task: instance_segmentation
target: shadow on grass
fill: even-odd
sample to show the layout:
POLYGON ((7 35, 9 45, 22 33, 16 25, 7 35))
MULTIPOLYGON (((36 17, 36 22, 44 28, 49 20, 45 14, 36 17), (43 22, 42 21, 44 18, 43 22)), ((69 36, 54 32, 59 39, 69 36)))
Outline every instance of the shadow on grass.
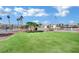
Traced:
POLYGON ((25 31, 28 33, 34 33, 43 32, 45 31, 25 31))

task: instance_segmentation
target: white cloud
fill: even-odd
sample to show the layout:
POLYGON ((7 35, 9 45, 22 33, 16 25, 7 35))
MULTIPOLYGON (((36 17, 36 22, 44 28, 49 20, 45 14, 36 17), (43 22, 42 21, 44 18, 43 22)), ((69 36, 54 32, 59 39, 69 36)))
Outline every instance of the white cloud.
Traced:
POLYGON ((0 8, 0 15, 4 14, 4 9, 1 5, 0 8))
POLYGON ((48 16, 48 15, 45 11, 45 9, 33 8, 25 9, 21 7, 15 7, 13 10, 13 13, 12 10, 13 9, 8 8, 3 8, 1 5, 0 8, 0 15, 6 15, 11 13, 15 14, 13 15, 17 15, 17 13, 21 13, 21 15, 26 16, 33 16, 37 17, 40 16, 38 17, 44 16, 48 16))
POLYGON ((23 12, 23 16, 33 16, 33 14, 25 12, 23 12))
POLYGON ((59 7, 55 7, 58 12, 54 14, 56 15, 54 16, 59 16, 63 17, 68 15, 70 11, 68 9, 71 7, 69 6, 57 6, 59 7))
POLYGON ((14 15, 17 15, 17 12, 14 12, 14 15))
POLYGON ((5 10, 3 11, 10 12, 13 10, 9 8, 5 8, 5 10))
POLYGON ((43 12, 37 14, 34 16, 40 16, 38 17, 43 16, 47 16, 49 15, 43 12))
POLYGON ((11 14, 12 13, 10 8, 3 8, 1 5, 0 8, 0 15, 5 16, 3 15, 11 14))
POLYGON ((45 11, 44 9, 40 9, 36 8, 37 9, 31 8, 23 11, 23 16, 37 16, 35 17, 40 16, 38 17, 43 16, 48 16, 48 15, 45 11))
POLYGON ((3 10, 5 9, 1 6, 0 7, 0 11, 3 10))
POLYGON ((22 12, 21 13, 25 10, 24 9, 20 7, 16 7, 15 6, 14 11, 18 12, 22 12))

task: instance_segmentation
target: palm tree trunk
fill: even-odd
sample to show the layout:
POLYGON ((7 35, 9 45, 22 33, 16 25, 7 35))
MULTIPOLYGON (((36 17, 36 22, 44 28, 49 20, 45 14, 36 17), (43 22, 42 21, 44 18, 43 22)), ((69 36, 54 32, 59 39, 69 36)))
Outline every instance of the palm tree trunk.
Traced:
POLYGON ((18 30, 20 30, 20 21, 18 21, 18 30))
POLYGON ((20 25, 22 31, 23 29, 23 20, 20 20, 20 25))
POLYGON ((19 27, 19 21, 17 21, 18 23, 18 29, 19 27))
POLYGON ((9 29, 11 29, 10 24, 11 26, 10 22, 10 19, 8 19, 9 25, 9 29))

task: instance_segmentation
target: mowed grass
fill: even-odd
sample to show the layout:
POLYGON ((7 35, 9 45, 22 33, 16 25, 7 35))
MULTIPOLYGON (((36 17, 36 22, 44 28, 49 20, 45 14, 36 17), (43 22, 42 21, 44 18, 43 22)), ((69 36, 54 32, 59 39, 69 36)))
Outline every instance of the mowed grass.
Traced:
POLYGON ((29 53, 33 53, 33 52, 35 53, 40 52, 40 53, 44 52, 42 53, 46 52, 44 53, 48 52, 46 53, 58 52, 62 52, 60 53, 67 52, 65 53, 69 52, 67 53, 74 52, 79 52, 79 33, 73 32, 40 32, 30 33, 24 32, 21 32, 17 33, 11 36, 5 40, 0 41, 0 52, 6 52, 13 53, 11 52, 16 53, 21 53, 21 52, 25 53, 23 52, 27 53, 25 52, 29 53))

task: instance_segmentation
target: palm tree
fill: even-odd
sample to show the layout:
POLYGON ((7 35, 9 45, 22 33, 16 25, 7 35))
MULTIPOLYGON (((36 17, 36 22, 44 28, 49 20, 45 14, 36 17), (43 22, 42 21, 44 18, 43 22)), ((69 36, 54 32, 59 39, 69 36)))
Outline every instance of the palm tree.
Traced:
POLYGON ((9 25, 9 29, 11 24, 10 23, 10 17, 11 16, 7 15, 9 25))
POLYGON ((19 28, 23 28, 23 18, 25 17, 21 16, 16 19, 18 22, 18 28, 21 27, 19 28))
POLYGON ((79 25, 79 23, 76 24, 79 25))
POLYGON ((0 20, 2 20, 2 17, 0 17, 0 20))
POLYGON ((21 16, 20 15, 19 19, 22 27, 23 23, 23 18, 25 17, 21 16))
POLYGON ((2 17, 0 17, 0 20, 2 20, 2 17))
POLYGON ((0 20, 2 20, 2 17, 0 17, 0 20))
POLYGON ((77 23, 78 29, 79 27, 79 23, 77 23))
POLYGON ((37 30, 37 28, 39 25, 37 23, 33 22, 28 22, 27 21, 26 26, 28 26, 29 31, 33 31, 37 30))
POLYGON ((19 27, 19 23, 20 19, 18 18, 16 19, 18 23, 18 27, 19 27))
MULTIPOLYGON (((2 17, 0 17, 0 20, 2 20, 2 17)), ((1 29, 1 24, 0 27, 1 29)))

